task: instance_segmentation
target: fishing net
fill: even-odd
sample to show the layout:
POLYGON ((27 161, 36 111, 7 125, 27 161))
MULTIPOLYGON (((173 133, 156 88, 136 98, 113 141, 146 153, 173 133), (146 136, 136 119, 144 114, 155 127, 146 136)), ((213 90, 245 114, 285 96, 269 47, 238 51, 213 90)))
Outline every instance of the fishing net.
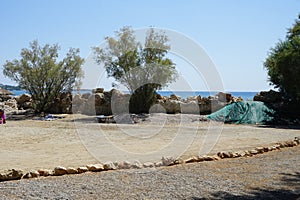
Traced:
POLYGON ((209 115, 207 118, 216 121, 222 121, 226 123, 247 124, 264 124, 272 120, 273 117, 271 116, 274 111, 267 107, 263 102, 255 101, 243 101, 239 102, 236 102, 226 106, 223 108, 209 115))

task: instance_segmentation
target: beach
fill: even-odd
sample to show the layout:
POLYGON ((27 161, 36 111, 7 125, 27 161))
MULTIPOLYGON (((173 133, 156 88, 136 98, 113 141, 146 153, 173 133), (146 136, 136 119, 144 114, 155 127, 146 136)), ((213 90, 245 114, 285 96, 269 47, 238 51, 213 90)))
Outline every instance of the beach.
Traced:
POLYGON ((43 169, 52 169, 57 166, 72 167, 78 167, 101 162, 102 163, 109 161, 116 162, 125 161, 156 162, 160 161, 162 157, 169 157, 186 159, 192 156, 203 155, 213 155, 220 151, 230 151, 249 150, 261 146, 268 146, 283 141, 291 140, 300 135, 300 131, 296 129, 273 128, 264 126, 252 125, 243 125, 225 124, 207 121, 200 121, 200 115, 182 114, 171 115, 163 114, 153 114, 136 124, 101 124, 96 122, 95 116, 89 116, 77 114, 75 115, 65 115, 65 118, 60 119, 53 121, 44 121, 28 119, 24 120, 8 121, 7 124, 0 126, 1 141, 0 142, 0 172, 9 169, 21 169, 25 171, 43 169))

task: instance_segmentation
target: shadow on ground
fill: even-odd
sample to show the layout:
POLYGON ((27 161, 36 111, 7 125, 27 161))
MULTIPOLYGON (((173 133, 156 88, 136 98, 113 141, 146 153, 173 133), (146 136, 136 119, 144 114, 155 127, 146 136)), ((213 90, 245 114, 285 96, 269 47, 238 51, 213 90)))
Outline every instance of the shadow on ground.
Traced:
POLYGON ((232 194, 229 192, 225 192, 221 191, 213 193, 210 194, 209 198, 203 198, 193 197, 190 199, 195 200, 217 199, 237 200, 235 199, 242 200, 254 200, 252 199, 259 200, 267 199, 278 200, 295 200, 300 199, 300 172, 297 172, 293 174, 282 173, 281 185, 284 186, 288 186, 289 188, 290 189, 285 189, 263 188, 254 188, 247 194, 232 194))

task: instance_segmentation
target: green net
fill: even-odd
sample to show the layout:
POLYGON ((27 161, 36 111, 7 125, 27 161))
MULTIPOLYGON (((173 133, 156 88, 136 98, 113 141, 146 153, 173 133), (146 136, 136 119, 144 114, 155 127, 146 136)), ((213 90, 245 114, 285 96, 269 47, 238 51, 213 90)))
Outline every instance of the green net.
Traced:
POLYGON ((209 115, 207 118, 216 121, 222 121, 226 123, 247 124, 264 124, 272 120, 272 116, 271 116, 274 111, 268 108, 263 102, 253 101, 243 101, 239 102, 236 102, 226 106, 223 108, 209 115))

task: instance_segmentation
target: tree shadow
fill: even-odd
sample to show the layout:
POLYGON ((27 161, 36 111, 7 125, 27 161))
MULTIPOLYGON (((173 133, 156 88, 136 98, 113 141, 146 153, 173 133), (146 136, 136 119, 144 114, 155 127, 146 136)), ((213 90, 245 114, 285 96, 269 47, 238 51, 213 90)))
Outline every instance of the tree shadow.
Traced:
POLYGON ((282 199, 287 200, 285 199, 293 200, 300 199, 300 172, 295 172, 294 174, 282 173, 281 185, 288 186, 290 186, 290 189, 284 189, 262 188, 253 188, 251 192, 250 193, 242 194, 233 194, 229 192, 220 191, 209 194, 209 197, 201 198, 196 197, 192 197, 191 199, 196 200, 216 199, 237 200, 241 199, 245 200, 262 199, 273 199, 281 200, 282 199))

